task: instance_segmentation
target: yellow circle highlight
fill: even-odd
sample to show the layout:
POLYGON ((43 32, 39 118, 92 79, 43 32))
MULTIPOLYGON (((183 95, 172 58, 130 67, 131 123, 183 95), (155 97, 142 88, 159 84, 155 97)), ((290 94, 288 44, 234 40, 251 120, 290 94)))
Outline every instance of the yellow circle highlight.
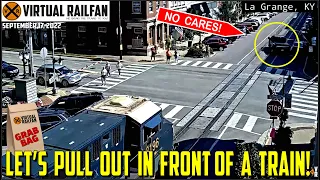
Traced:
POLYGON ((296 32, 291 26, 285 23, 281 22, 271 22, 267 24, 266 24, 260 29, 258 31, 255 37, 254 42, 254 48, 256 55, 260 61, 264 64, 273 68, 280 68, 286 66, 290 64, 294 61, 297 56, 299 52, 300 46, 300 40, 297 33, 296 32), (261 57, 258 52, 257 47, 257 40, 260 34, 266 27, 270 26, 271 25, 282 25, 288 27, 294 34, 297 40, 298 45, 297 50, 293 58, 288 62, 284 64, 280 65, 273 65, 266 62, 261 57))

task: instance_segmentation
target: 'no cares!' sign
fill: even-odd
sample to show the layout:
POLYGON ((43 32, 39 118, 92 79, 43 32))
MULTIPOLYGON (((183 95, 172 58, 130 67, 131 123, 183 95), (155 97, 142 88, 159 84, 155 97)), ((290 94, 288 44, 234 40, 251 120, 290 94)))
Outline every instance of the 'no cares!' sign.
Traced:
POLYGON ((216 20, 209 18, 191 14, 179 11, 172 10, 165 8, 160 8, 158 13, 157 20, 158 21, 177 26, 181 26, 181 27, 213 34, 226 37, 235 36, 239 36, 244 35, 243 32, 238 29, 229 23, 227 22, 216 20))

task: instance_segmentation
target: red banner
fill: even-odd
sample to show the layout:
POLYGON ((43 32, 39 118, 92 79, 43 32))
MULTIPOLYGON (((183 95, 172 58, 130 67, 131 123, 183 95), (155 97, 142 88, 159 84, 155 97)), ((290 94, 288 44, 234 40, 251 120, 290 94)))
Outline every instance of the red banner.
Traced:
POLYGON ((235 36, 239 36, 244 35, 244 33, 229 23, 227 22, 216 20, 209 18, 196 15, 179 11, 172 10, 165 8, 160 8, 157 17, 157 21, 160 21, 169 24, 198 31, 200 31, 226 37, 235 36))

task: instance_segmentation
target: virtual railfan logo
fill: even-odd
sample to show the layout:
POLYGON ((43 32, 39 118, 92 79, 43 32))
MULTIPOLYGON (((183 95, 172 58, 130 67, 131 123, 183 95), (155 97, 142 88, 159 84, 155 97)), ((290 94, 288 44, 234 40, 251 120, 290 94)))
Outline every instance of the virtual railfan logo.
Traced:
POLYGON ((110 1, 14 1, 16 2, 8 1, 2 1, 2 16, 3 22, 78 22, 93 22, 91 21, 100 22, 110 22, 110 1))
POLYGON ((24 115, 26 116, 17 117, 19 116, 15 117, 14 118, 14 123, 18 125, 22 123, 30 123, 37 122, 36 116, 34 115, 24 115))

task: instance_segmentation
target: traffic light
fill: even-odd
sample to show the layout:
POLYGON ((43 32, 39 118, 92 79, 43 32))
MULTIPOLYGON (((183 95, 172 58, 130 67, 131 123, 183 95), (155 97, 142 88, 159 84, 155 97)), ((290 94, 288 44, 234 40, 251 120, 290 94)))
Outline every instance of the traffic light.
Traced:
POLYGON ((285 121, 288 119, 288 110, 287 109, 283 109, 283 111, 280 116, 280 120, 285 121))

